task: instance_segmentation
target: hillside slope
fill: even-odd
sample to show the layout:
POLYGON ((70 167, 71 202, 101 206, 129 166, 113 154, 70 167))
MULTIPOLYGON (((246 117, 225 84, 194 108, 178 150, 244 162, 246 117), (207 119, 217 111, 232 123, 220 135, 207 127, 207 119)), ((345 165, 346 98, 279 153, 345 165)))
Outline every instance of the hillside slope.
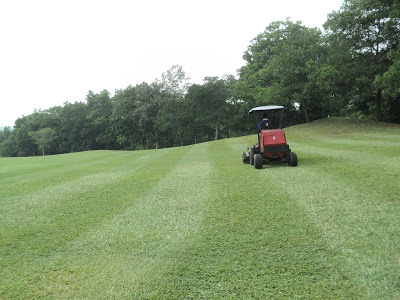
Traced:
POLYGON ((18 158, 0 158, 0 298, 48 297, 67 298, 242 298, 300 297, 309 298, 400 298, 400 256, 399 217, 400 199, 400 128, 384 124, 333 118, 287 128, 288 142, 299 158, 299 166, 295 168, 276 164, 257 170, 241 162, 241 154, 247 146, 255 142, 256 136, 229 139, 178 148, 130 152, 118 151, 96 151, 44 157, 18 158))

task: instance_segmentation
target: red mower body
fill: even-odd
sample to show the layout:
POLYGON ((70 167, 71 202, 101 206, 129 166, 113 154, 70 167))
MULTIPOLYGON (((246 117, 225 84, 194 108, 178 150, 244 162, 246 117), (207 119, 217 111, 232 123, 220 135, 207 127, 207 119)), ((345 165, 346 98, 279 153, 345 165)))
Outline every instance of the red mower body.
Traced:
POLYGON ((262 130, 260 134, 260 151, 263 157, 267 159, 270 158, 276 159, 277 158, 288 158, 289 147, 287 144, 285 134, 282 129, 271 129, 269 130, 262 130))

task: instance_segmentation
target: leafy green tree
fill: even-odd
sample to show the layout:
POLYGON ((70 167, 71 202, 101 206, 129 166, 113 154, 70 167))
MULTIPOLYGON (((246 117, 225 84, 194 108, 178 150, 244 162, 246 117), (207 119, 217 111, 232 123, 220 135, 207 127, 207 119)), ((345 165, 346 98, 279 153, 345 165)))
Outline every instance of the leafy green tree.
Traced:
POLYGON ((137 105, 135 110, 133 114, 135 120, 141 137, 141 143, 142 149, 153 148, 157 145, 156 136, 155 129, 156 131, 155 123, 159 108, 160 92, 160 85, 156 83, 152 83, 151 85, 145 83, 136 86, 137 92, 137 105))
POLYGON ((185 102, 187 106, 189 114, 193 117, 187 125, 191 127, 193 138, 193 143, 197 143, 203 140, 210 140, 210 138, 204 139, 200 138, 207 132, 207 127, 202 117, 207 114, 204 110, 206 104, 201 104, 203 103, 204 93, 204 89, 202 85, 194 84, 189 87, 188 92, 185 96, 185 102))
POLYGON ((90 150, 90 146, 86 139, 84 135, 86 128, 86 117, 88 114, 88 107, 86 103, 78 102, 73 103, 65 102, 62 108, 59 113, 59 118, 60 122, 57 128, 58 144, 58 149, 59 153, 63 153, 76 152, 81 151, 90 150))
POLYGON ((231 91, 226 81, 217 77, 205 77, 203 85, 197 85, 195 84, 190 87, 186 96, 190 108, 194 117, 195 126, 198 128, 202 126, 205 126, 214 130, 214 138, 215 140, 219 139, 221 127, 225 125, 228 117, 228 102, 232 96, 231 91))
POLYGON ((156 145, 155 135, 155 122, 159 107, 160 89, 160 85, 156 83, 150 85, 144 82, 135 86, 130 86, 122 90, 117 90, 113 98, 114 106, 112 117, 112 123, 117 137, 117 141, 122 147, 130 149, 142 149, 151 148, 153 144, 156 145))
POLYGON ((308 28, 297 22, 287 21, 272 22, 263 33, 259 34, 251 43, 244 55, 246 63, 240 70, 240 78, 236 90, 236 95, 253 105, 280 104, 293 111, 301 110, 304 114, 307 123, 314 118, 320 117, 318 111, 324 108, 320 101, 323 100, 315 81, 311 79, 318 69, 320 61, 325 53, 322 44, 321 30, 314 28, 308 28))
POLYGON ((6 127, 2 130, 0 130, 0 156, 7 157, 17 156, 16 148, 16 144, 15 137, 12 130, 8 127, 6 127))
POLYGON ((400 50, 392 51, 388 53, 388 57, 392 63, 388 70, 382 75, 378 75, 375 80, 375 85, 381 87, 383 96, 387 99, 387 103, 386 108, 385 115, 387 115, 386 120, 390 122, 400 123, 400 50))
POLYGON ((377 76, 377 85, 381 86, 384 89, 383 92, 390 96, 394 98, 398 97, 400 94, 400 50, 393 51, 388 53, 388 57, 392 63, 388 70, 381 76, 377 76))
POLYGON ((173 65, 172 67, 162 74, 161 79, 162 91, 166 92, 170 95, 184 96, 187 92, 188 88, 191 84, 190 83, 190 78, 183 69, 183 67, 179 65, 173 65))
POLYGON ((383 104, 382 91, 383 87, 379 84, 381 81, 375 79, 385 73, 389 68, 391 63, 387 55, 391 50, 397 47, 400 36, 400 20, 399 16, 395 16, 394 12, 398 10, 399 5, 397 0, 344 0, 341 9, 330 14, 327 21, 324 25, 327 32, 328 42, 330 47, 334 47, 336 53, 341 53, 337 57, 341 57, 346 59, 332 59, 330 65, 332 69, 336 70, 340 73, 345 73, 349 82, 351 82, 351 103, 357 110, 374 111, 376 120, 382 120, 382 108, 383 104))
POLYGON ((35 144, 41 149, 43 157, 45 154, 45 149, 49 148, 54 141, 56 135, 56 131, 52 128, 42 128, 34 132, 30 132, 29 134, 33 139, 35 144))
POLYGON ((113 98, 114 107, 113 108, 112 121, 113 127, 117 137, 117 142, 124 148, 135 148, 136 141, 137 137, 137 130, 136 125, 134 121, 133 115, 136 105, 136 91, 135 87, 131 85, 124 89, 117 90, 113 98))
POLYGON ((155 122, 155 133, 160 141, 167 144, 169 147, 176 145, 175 138, 178 137, 180 146, 184 144, 184 134, 191 130, 190 121, 192 117, 189 109, 184 97, 190 85, 189 80, 191 79, 186 74, 181 66, 175 65, 162 74, 161 89, 161 93, 159 101, 159 110, 155 122))
POLYGON ((7 139, 11 136, 12 132, 10 128, 8 127, 4 127, 4 128, 0 130, 0 143, 4 142, 7 139))
POLYGON ((244 135, 254 133, 254 120, 251 120, 248 115, 250 108, 247 102, 237 97, 237 91, 238 81, 233 75, 229 75, 224 77, 225 84, 228 91, 229 97, 226 102, 227 104, 227 114, 225 126, 224 130, 226 137, 231 137, 244 135))
POLYGON ((175 140, 176 136, 181 137, 181 146, 183 143, 183 135, 186 129, 186 124, 184 124, 184 117, 187 112, 184 108, 185 103, 183 98, 177 97, 172 96, 174 95, 167 95, 164 93, 160 101, 160 108, 158 112, 157 117, 155 121, 155 132, 157 132, 158 140, 161 144, 170 147, 175 146, 175 140))
POLYGON ((118 148, 117 144, 112 131, 111 118, 113 107, 109 92, 106 90, 104 90, 97 94, 93 93, 95 92, 90 91, 86 97, 88 113, 87 112, 86 119, 87 121, 84 132, 86 139, 90 144, 90 149, 114 149, 118 148))
MULTIPOLYGON (((59 119, 58 115, 60 107, 55 107, 45 110, 36 110, 30 115, 22 117, 16 120, 13 132, 13 136, 15 134, 16 151, 18 156, 27 156, 34 155, 38 152, 38 148, 29 133, 34 132, 42 128, 54 128, 58 127, 59 119)), ((50 153, 56 153, 56 146, 57 145, 53 144, 51 149, 46 150, 50 153)))

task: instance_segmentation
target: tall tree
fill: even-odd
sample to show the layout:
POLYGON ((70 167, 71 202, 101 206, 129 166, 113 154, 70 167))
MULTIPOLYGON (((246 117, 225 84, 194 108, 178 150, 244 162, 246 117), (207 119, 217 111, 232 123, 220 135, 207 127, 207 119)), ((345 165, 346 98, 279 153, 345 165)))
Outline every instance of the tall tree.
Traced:
POLYGON ((225 124, 228 117, 228 102, 231 97, 231 91, 226 81, 217 77, 205 77, 203 85, 192 85, 189 89, 186 98, 194 115, 194 121, 201 126, 206 126, 214 130, 214 138, 215 140, 219 139, 221 126, 225 124))
POLYGON ((190 111, 187 106, 187 101, 181 97, 177 97, 173 95, 166 95, 164 92, 160 102, 160 108, 158 112, 157 117, 155 121, 155 132, 157 132, 158 140, 164 145, 170 147, 177 145, 175 141, 178 137, 180 146, 184 144, 184 140, 183 139, 184 135, 191 127, 190 120, 191 122, 191 115, 190 111))
POLYGON ((186 94, 187 90, 190 85, 190 76, 187 75, 182 66, 178 65, 173 65, 172 67, 162 74, 161 79, 162 77, 161 83, 163 92, 164 90, 169 94, 183 96, 186 94))
POLYGON ((324 53, 321 40, 321 31, 316 28, 308 28, 297 22, 287 21, 272 22, 263 33, 259 34, 252 42, 243 56, 247 64, 240 69, 240 79, 236 90, 240 98, 246 100, 254 105, 281 104, 293 111, 299 107, 304 114, 306 123, 317 116, 313 116, 322 106, 319 91, 311 77, 324 53))
POLYGON ((376 77, 385 73, 389 68, 391 63, 387 55, 392 49, 396 49, 400 38, 400 20, 399 16, 394 16, 393 12, 397 10, 399 5, 397 0, 344 0, 341 9, 330 14, 327 21, 324 26, 327 31, 329 45, 335 48, 335 52, 342 53, 341 57, 347 57, 347 59, 334 61, 331 66, 339 70, 346 71, 348 80, 355 83, 352 88, 353 102, 359 106, 363 105, 375 111, 375 117, 377 121, 382 121, 382 86, 375 81, 376 77))
POLYGON ((113 109, 112 120, 113 128, 116 133, 117 141, 123 148, 131 149, 135 149, 138 136, 137 132, 138 130, 136 123, 134 119, 134 111, 137 105, 136 96, 136 88, 131 85, 124 89, 117 90, 113 98, 114 105, 113 109))
MULTIPOLYGON (((18 156, 25 156, 36 155, 38 148, 29 133, 37 131, 41 128, 57 128, 59 121, 59 107, 55 107, 45 110, 36 110, 30 115, 22 117, 16 120, 13 132, 13 135, 15 135, 16 149, 18 156)), ((56 153, 56 145, 54 144, 52 149, 48 149, 49 153, 56 153)))
POLYGON ((190 111, 184 97, 188 90, 190 77, 186 75, 186 74, 182 67, 178 65, 175 65, 162 74, 161 89, 161 96, 159 100, 159 109, 157 117, 155 121, 155 133, 158 142, 160 133, 164 134, 164 140, 166 139, 169 147, 175 145, 175 137, 178 136, 180 141, 180 145, 184 144, 183 138, 185 134, 190 126, 190 120, 191 118, 190 111))
POLYGON ((388 70, 382 75, 377 76, 375 80, 375 85, 381 87, 383 96, 387 100, 385 113, 387 121, 391 122, 400 123, 400 50, 392 50, 388 55, 389 59, 392 63, 388 70))
POLYGON ((112 117, 112 121, 117 137, 117 142, 123 147, 131 149, 141 149, 152 148, 152 144, 156 144, 154 132, 155 122, 159 107, 160 87, 158 83, 148 84, 144 82, 143 83, 135 86, 130 86, 122 90, 117 90, 113 98, 114 106, 112 117))
POLYGON ((8 127, 6 127, 2 130, 0 130, 0 156, 9 157, 16 156, 17 154, 15 136, 12 130, 8 127))
POLYGON ((86 117, 88 113, 88 104, 81 102, 77 102, 73 103, 65 102, 62 108, 59 113, 60 124, 57 128, 58 142, 59 140, 58 149, 59 153, 65 153, 81 151, 90 150, 90 146, 86 139, 84 133, 87 127, 86 117))
POLYGON ((88 108, 88 112, 86 116, 87 123, 85 131, 86 139, 91 142, 91 149, 116 149, 116 141, 114 137, 112 132, 112 128, 110 119, 112 114, 113 107, 109 92, 106 90, 104 90, 99 93, 95 94, 92 90, 87 94, 86 99, 88 108))
POLYGON ((33 139, 35 144, 41 149, 43 157, 45 154, 45 150, 49 148, 54 141, 56 135, 56 131, 52 128, 42 128, 34 132, 30 132, 29 134, 33 139))

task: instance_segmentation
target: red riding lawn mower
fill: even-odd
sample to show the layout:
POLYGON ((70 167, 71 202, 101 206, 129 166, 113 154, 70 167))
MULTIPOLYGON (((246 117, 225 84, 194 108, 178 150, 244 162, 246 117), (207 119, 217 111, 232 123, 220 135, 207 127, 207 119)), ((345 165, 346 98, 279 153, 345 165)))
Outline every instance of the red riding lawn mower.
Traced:
POLYGON ((254 108, 249 111, 249 114, 254 114, 259 122, 258 135, 258 143, 252 147, 248 147, 248 151, 243 153, 242 157, 243 163, 249 163, 257 169, 262 169, 263 165, 274 161, 287 162, 289 166, 297 166, 297 162, 298 162, 296 153, 292 152, 287 144, 285 134, 282 128, 283 106, 262 106, 254 108))

